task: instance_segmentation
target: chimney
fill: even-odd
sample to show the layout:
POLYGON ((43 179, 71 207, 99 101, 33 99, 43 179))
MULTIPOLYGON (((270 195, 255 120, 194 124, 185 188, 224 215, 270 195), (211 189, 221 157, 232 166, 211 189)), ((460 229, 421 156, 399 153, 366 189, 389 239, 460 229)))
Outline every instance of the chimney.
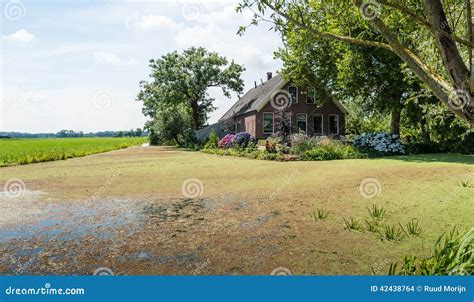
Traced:
POLYGON ((254 81, 254 85, 256 89, 257 87, 257 81, 254 81))
POLYGON ((272 76, 272 72, 267 72, 267 81, 271 80, 273 75, 272 76))

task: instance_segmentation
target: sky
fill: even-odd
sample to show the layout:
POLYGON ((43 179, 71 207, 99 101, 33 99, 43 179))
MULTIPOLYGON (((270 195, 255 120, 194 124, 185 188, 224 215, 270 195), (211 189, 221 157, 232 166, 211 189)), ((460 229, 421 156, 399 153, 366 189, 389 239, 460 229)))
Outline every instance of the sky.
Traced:
MULTIPOLYGON (((234 11, 239 0, 200 0, 194 1, 168 0, 1 0, 1 72, 0 131, 39 132, 56 132, 64 129, 88 132, 108 130, 125 130, 143 127, 146 120, 141 111, 142 104, 136 100, 140 81, 149 79, 149 60, 176 50, 180 52, 192 46, 205 47, 245 66, 246 70, 242 76, 247 90, 253 87, 255 81, 266 78, 266 72, 275 72, 281 68, 281 62, 274 59, 273 52, 283 45, 278 34, 270 30, 268 25, 252 26, 242 38, 236 34, 239 26, 249 24, 252 12, 238 13, 234 11)), ((211 114, 209 123, 215 122, 238 100, 234 94, 232 99, 225 98, 219 90, 213 89, 209 94, 216 99, 215 105, 218 109, 211 114)))

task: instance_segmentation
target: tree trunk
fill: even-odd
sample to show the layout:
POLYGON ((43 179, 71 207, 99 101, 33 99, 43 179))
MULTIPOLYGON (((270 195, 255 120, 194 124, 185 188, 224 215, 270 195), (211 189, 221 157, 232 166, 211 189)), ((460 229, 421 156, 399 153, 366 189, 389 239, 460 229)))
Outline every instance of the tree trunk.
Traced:
MULTIPOLYGON (((381 19, 375 18, 374 20, 368 21, 372 26, 376 30, 383 36, 392 47, 392 51, 400 57, 422 82, 426 84, 437 98, 449 107, 449 109, 459 116, 474 124, 474 115, 467 111, 467 106, 460 108, 452 105, 452 97, 454 90, 466 91, 466 81, 469 76, 467 68, 461 58, 458 50, 454 41, 450 38, 437 32, 433 33, 438 43, 438 47, 442 56, 445 69, 449 74, 452 80, 453 85, 449 85, 414 54, 402 44, 396 35, 385 24, 381 19)), ((447 32, 452 32, 447 21, 445 13, 440 0, 424 0, 425 8, 427 19, 432 25, 447 32)), ((363 0, 353 0, 358 8, 363 4, 363 0)), ((467 93, 468 102, 473 98, 471 94, 467 93)), ((472 107, 474 102, 471 102, 472 107)))
POLYGON ((401 112, 401 108, 393 108, 391 114, 391 134, 394 135, 400 136, 400 130, 401 112))
POLYGON ((191 105, 192 111, 192 116, 193 130, 195 131, 199 130, 199 106, 197 101, 192 101, 191 105))

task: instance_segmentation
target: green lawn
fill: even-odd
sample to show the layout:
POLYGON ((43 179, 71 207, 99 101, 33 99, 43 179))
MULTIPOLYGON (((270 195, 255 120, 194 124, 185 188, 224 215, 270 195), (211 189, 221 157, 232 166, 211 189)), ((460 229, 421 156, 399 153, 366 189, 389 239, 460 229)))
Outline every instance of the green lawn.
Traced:
POLYGON ((114 150, 142 144, 147 140, 144 138, 68 138, 60 139, 53 138, 49 139, 0 139, 0 166, 41 162, 59 160, 63 160, 69 158, 80 157, 92 154, 110 151, 114 150))
MULTIPOLYGON (((120 239, 101 240, 111 231, 104 226, 97 228, 98 234, 88 233, 86 237, 64 242, 58 247, 40 246, 60 263, 63 256, 67 265, 49 266, 47 258, 41 259, 45 272, 56 274, 93 271, 93 265, 100 263, 124 274, 192 274, 192 269, 207 260, 210 264, 203 274, 268 274, 277 267, 286 267, 294 274, 387 274, 390 263, 401 261, 405 255, 427 256, 439 235, 455 226, 464 231, 473 227, 474 205, 474 156, 451 154, 422 155, 372 159, 309 162, 278 162, 219 156, 168 148, 145 147, 128 149, 65 161, 1 168, 0 185, 10 179, 22 179, 28 192, 41 192, 37 201, 27 207, 37 215, 43 202, 53 203, 58 210, 64 207, 82 213, 85 201, 98 191, 97 207, 90 221, 98 224, 103 217, 118 219, 124 210, 133 224, 117 230, 120 239), (423 231, 420 236, 404 236, 399 240, 388 240, 384 235, 384 227, 405 228, 415 218, 423 231), (368 231, 365 221, 370 219, 368 209, 374 205, 387 211, 380 223, 380 233, 368 231), (191 200, 183 195, 183 186, 189 179, 202 184, 202 194, 191 200), (361 223, 362 231, 344 230, 344 221, 351 218, 361 223), (327 218, 315 221, 312 215, 319 210, 327 210, 327 218), (360 189, 364 181, 368 184, 364 196, 360 189), (75 257, 82 261, 71 264, 67 260, 75 257), (375 180, 372 187, 367 179, 375 180)), ((24 220, 26 227, 35 227, 30 216, 24 210, 25 202, 12 200, 5 201, 10 208, 12 219, 24 220), (24 214, 20 218, 14 214, 20 211, 24 214)), ((12 253, 36 246, 37 239, 28 243, 4 243, 0 251, 12 253)), ((77 218, 72 224, 80 231, 86 223, 77 218)), ((53 219, 62 212, 44 212, 53 219)))

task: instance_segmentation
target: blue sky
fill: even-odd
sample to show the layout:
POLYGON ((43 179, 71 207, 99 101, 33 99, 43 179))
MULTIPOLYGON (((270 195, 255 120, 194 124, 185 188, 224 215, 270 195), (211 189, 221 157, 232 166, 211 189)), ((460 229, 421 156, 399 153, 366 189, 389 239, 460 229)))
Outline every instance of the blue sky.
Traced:
MULTIPOLYGON (((148 60, 175 50, 181 51, 192 46, 202 46, 219 53, 244 65, 247 69, 243 76, 247 89, 251 88, 255 80, 265 79, 267 71, 277 71, 282 63, 273 59, 273 51, 282 45, 280 37, 265 26, 253 27, 242 38, 236 35, 239 25, 248 24, 251 16, 247 14, 242 15, 235 12, 236 0, 211 1, 207 0, 190 1, 172 0, 139 1, 129 0, 77 1, 29 0, 2 0, 1 43, 1 77, 0 131, 45 132, 54 132, 65 129, 89 131, 129 129, 143 126, 145 119, 141 112, 141 103, 135 101, 140 81, 147 79, 149 73, 148 60)), ((212 114, 210 122, 216 121, 236 100, 235 96, 230 100, 222 96, 217 89, 210 92, 216 100, 217 111, 212 114)))

